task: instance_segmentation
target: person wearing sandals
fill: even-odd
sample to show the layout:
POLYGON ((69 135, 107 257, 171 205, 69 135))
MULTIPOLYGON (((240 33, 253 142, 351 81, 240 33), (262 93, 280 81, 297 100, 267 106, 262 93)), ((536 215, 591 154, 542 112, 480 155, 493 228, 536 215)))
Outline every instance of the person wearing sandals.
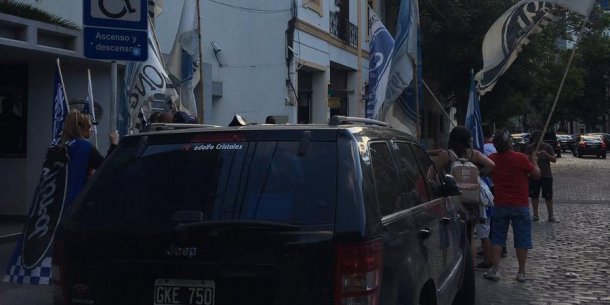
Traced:
MULTIPOLYGON (((536 153, 538 159, 537 163, 541 171, 541 177, 538 181, 530 178, 529 183, 529 196, 531 199, 533 214, 533 221, 539 221, 539 201, 541 190, 547 209, 549 222, 558 222, 554 215, 553 206, 553 180, 551 168, 551 162, 555 164, 557 159, 553 149, 549 144, 541 141, 539 149, 536 153)), ((526 149, 526 154, 532 154, 536 147, 536 142, 528 145, 526 149)), ((534 133, 532 138, 537 141, 540 141, 541 132, 534 133)))
POLYGON ((525 272, 528 250, 533 248, 532 237, 532 223, 529 209, 528 190, 528 178, 540 179, 540 169, 537 164, 537 158, 535 154, 529 157, 522 153, 512 151, 511 131, 504 129, 499 131, 494 135, 493 142, 497 152, 488 157, 496 163, 491 175, 494 185, 494 209, 491 223, 492 227, 491 241, 493 249, 492 268, 484 274, 484 278, 495 281, 500 280, 499 266, 502 247, 506 242, 509 226, 513 227, 514 242, 519 268, 517 278, 518 282, 525 282, 527 278, 525 272))

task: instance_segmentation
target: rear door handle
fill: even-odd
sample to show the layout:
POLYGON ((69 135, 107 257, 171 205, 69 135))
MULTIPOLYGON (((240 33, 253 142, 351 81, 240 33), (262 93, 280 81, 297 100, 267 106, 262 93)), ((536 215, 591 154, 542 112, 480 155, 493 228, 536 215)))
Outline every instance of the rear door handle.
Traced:
POLYGON ((421 229, 417 234, 417 236, 421 239, 426 239, 431 236, 431 229, 429 228, 423 228, 425 229, 421 229))
POLYGON ((442 224, 446 226, 446 225, 450 224, 451 220, 451 218, 449 217, 444 217, 440 220, 441 224, 442 224))

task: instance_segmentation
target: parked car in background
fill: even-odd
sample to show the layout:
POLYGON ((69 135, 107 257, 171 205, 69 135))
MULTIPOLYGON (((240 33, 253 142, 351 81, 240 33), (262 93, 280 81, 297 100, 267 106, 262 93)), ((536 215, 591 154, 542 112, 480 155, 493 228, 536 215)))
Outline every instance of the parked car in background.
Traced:
POLYGON ((574 141, 574 136, 567 134, 557 134, 557 139, 560 145, 561 149, 562 152, 566 152, 568 150, 572 151, 575 140, 574 141))
MULTIPOLYGON (((561 146, 558 140, 557 136, 555 132, 546 132, 543 138, 543 142, 547 143, 548 144, 552 147, 557 158, 561 158, 561 146)), ((538 139, 534 139, 533 141, 538 141, 538 139)))
POLYGON ((610 150, 610 134, 606 133, 588 133, 584 135, 590 135, 601 136, 602 138, 602 139, 606 145, 606 150, 610 150))
POLYGON ((438 304, 475 304, 475 283, 472 252, 469 247, 467 212, 457 198, 459 190, 451 175, 440 177, 429 157, 414 137, 387 127, 387 123, 359 118, 333 117, 328 125, 258 125, 157 130, 126 136, 95 174, 67 212, 67 219, 55 238, 53 264, 55 304, 174 304, 178 305, 213 304, 223 305, 264 304, 438 304), (429 168, 434 175, 433 180, 427 175, 429 168))
POLYGON ((513 150, 515 151, 522 152, 524 153, 527 146, 531 141, 531 133, 513 133, 515 134, 511 134, 511 135, 513 142, 513 150))
POLYGON ((606 158, 606 151, 607 145, 602 140, 601 136, 595 135, 579 135, 576 139, 572 151, 574 156, 581 157, 584 155, 595 155, 604 159, 606 158))

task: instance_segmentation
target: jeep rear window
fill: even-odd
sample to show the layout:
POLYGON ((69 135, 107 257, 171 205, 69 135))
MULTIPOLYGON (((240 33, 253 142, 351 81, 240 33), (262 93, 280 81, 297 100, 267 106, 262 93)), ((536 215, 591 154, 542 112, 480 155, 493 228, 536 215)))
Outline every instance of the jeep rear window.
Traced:
POLYGON ((337 142, 323 142, 311 141, 307 150, 299 155, 299 141, 294 141, 220 142, 216 141, 193 143, 186 142, 150 144, 143 150, 125 145, 113 153, 81 200, 72 221, 85 223, 122 224, 171 224, 172 214, 183 211, 201 211, 205 220, 257 220, 276 221, 298 224, 328 224, 334 222, 337 193, 337 142))

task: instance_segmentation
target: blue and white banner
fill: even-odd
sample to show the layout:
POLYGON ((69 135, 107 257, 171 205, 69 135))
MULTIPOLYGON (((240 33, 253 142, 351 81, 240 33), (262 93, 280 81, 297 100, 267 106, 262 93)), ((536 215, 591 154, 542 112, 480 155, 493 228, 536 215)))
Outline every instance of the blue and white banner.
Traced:
POLYGON ((57 145, 61 139, 61 133, 63 129, 63 125, 66 117, 69 111, 67 96, 63 82, 59 60, 57 58, 56 64, 56 68, 54 85, 53 102, 53 119, 52 138, 51 145, 57 145))
POLYGON ((519 53, 530 40, 530 35, 540 32, 550 22, 559 19, 553 14, 555 7, 552 3, 545 1, 535 1, 525 0, 516 4, 495 21, 486 34, 484 38, 482 48, 484 68, 476 74, 475 78, 480 95, 484 95, 487 92, 491 91, 497 82, 500 76, 504 74, 517 57, 519 53))
POLYGON ((178 95, 171 82, 165 69, 160 49, 157 40, 154 28, 150 19, 148 25, 148 60, 141 62, 128 62, 126 67, 125 78, 127 94, 127 101, 129 117, 129 133, 137 133, 143 127, 151 113, 151 103, 156 99, 158 94, 173 104, 178 99, 178 95))
POLYGON ((195 0, 185 0, 177 33, 167 66, 167 69, 174 85, 178 88, 181 102, 180 110, 184 111, 193 116, 197 116, 197 107, 194 93, 194 89, 200 79, 199 35, 198 30, 197 6, 195 0))
POLYGON ((410 99, 408 97, 399 103, 395 103, 399 98, 412 83, 414 78, 421 75, 416 69, 420 59, 419 36, 419 15, 418 2, 409 0, 401 0, 397 26, 397 33, 395 41, 388 79, 385 97, 379 112, 375 118, 390 123, 393 127, 404 131, 413 135, 417 133, 416 119, 417 113, 416 98, 410 99))
POLYGON ((478 92, 477 92, 474 79, 474 73, 471 69, 470 74, 470 90, 466 116, 465 121, 465 125, 470 131, 472 135, 473 141, 473 148, 483 153, 484 147, 484 142, 482 128, 482 124, 478 92))
POLYGON ((44 159, 41 177, 35 190, 33 202, 30 208, 28 221, 20 238, 17 243, 5 274, 3 281, 23 284, 48 285, 52 276, 52 249, 54 237, 63 215, 67 189, 68 156, 67 150, 56 146, 50 146, 44 159))
POLYGON ((373 10, 369 7, 369 24, 371 31, 371 39, 369 57, 369 77, 366 110, 366 118, 373 118, 377 116, 385 98, 386 89, 388 80, 389 68, 394 45, 394 39, 373 10))

